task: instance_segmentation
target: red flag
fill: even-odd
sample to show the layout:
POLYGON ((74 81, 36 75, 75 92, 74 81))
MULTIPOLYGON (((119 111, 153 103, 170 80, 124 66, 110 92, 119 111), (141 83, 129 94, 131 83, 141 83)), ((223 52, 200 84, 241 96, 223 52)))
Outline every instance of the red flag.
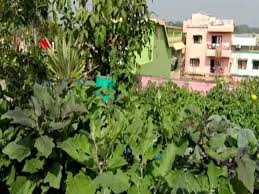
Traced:
POLYGON ((46 40, 40 40, 39 42, 39 46, 44 49, 49 49, 51 47, 50 43, 46 40))

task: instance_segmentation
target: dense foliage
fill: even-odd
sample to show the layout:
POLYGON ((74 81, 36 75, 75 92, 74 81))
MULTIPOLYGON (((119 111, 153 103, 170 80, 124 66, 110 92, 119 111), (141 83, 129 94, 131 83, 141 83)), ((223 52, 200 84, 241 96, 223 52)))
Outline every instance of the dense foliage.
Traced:
POLYGON ((0 193, 23 194, 40 193, 95 194, 117 194, 121 193, 138 194, 197 193, 240 194, 259 193, 259 154, 258 146, 259 124, 257 117, 259 113, 259 106, 257 98, 259 94, 259 80, 247 80, 241 83, 239 87, 232 89, 221 82, 206 96, 179 88, 171 82, 162 86, 151 85, 145 89, 139 88, 128 83, 136 83, 133 77, 138 69, 134 59, 148 41, 148 36, 152 29, 148 19, 149 13, 145 0, 94 0, 90 9, 87 1, 54 0, 50 1, 32 0, 4 1, 0 0, 0 171, 0 193), (117 82, 116 95, 107 102, 103 100, 102 93, 111 94, 110 90, 97 88, 95 82, 75 80, 90 72, 113 77, 117 82), (39 48, 38 41, 46 37, 49 41, 56 40, 54 46, 48 50, 39 48), (49 21, 47 16, 51 16, 49 21))
POLYGON ((28 98, 31 94, 32 90, 31 88, 35 82, 41 83, 47 79, 45 66, 43 64, 43 56, 39 48, 38 49, 36 27, 39 34, 42 29, 43 29, 47 26, 46 22, 48 10, 48 0, 7 0, 9 1, 0 0, 0 80, 4 80, 6 87, 5 92, 7 96, 12 98, 13 104, 21 106, 27 102, 28 98))
POLYGON ((259 33, 259 28, 257 27, 252 27, 245 24, 241 24, 243 25, 236 25, 235 28, 235 33, 241 34, 250 33, 257 33, 255 34, 259 33))
POLYGON ((88 69, 94 69, 100 74, 104 76, 110 76, 118 82, 127 83, 132 82, 132 75, 137 69, 137 65, 135 61, 137 53, 141 53, 144 47, 149 40, 149 34, 151 33, 152 27, 151 23, 149 20, 149 12, 146 0, 93 0, 90 6, 88 1, 73 1, 59 0, 57 4, 53 8, 53 19, 58 23, 62 23, 66 32, 73 35, 75 37, 81 38, 83 49, 88 52, 88 69))
POLYGON ((19 192, 28 193, 94 193, 209 193, 254 193, 258 187, 258 173, 257 168, 258 138, 257 125, 251 125, 252 119, 241 115, 251 113, 255 114, 259 111, 256 99, 251 97, 249 93, 255 94, 259 91, 258 87, 254 87, 257 81, 246 81, 237 89, 230 91, 225 90, 226 84, 220 84, 206 96, 180 89, 173 84, 158 87, 153 85, 144 90, 130 89, 125 93, 118 95, 114 102, 104 103, 100 97, 95 95, 95 85, 90 82, 83 85, 75 83, 69 88, 62 85, 48 86, 34 85, 34 93, 29 102, 23 109, 18 107, 9 111, 4 99, 1 100, 1 122, 0 145, 3 153, 0 158, 1 188, 15 194, 19 192), (239 103, 248 108, 240 110, 239 103))
POLYGON ((59 81, 70 82, 71 78, 76 79, 83 77, 89 79, 93 79, 98 75, 102 75, 111 77, 118 82, 128 85, 134 84, 133 78, 138 68, 135 60, 137 53, 141 52, 144 46, 149 40, 148 36, 151 32, 152 26, 149 20, 149 11, 145 0, 138 0, 134 1, 124 0, 117 1, 96 0, 92 1, 84 0, 78 0, 74 1, 66 0, 47 0, 41 1, 37 0, 1 1, 0 10, 0 79, 5 81, 7 86, 6 91, 13 100, 13 105, 17 105, 22 106, 29 97, 25 95, 31 95, 32 87, 35 82, 40 83, 48 81, 59 81), (39 49, 39 41, 44 40, 57 42, 51 52, 47 52, 50 60, 46 60, 46 53, 39 49), (72 43, 73 49, 67 49, 72 43), (70 44, 68 40, 72 40, 70 44), (75 67, 80 63, 79 67, 75 67))

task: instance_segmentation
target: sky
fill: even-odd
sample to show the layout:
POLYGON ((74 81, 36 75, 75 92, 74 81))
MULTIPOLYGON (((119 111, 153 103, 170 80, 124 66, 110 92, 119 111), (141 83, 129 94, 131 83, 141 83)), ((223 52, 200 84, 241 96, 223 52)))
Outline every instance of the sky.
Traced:
POLYGON ((153 3, 149 0, 149 5, 151 10, 154 11, 159 18, 164 19, 171 21, 181 21, 190 18, 192 13, 197 12, 204 12, 217 17, 227 19, 234 19, 236 24, 247 24, 254 27, 259 27, 259 0, 153 0, 153 3))

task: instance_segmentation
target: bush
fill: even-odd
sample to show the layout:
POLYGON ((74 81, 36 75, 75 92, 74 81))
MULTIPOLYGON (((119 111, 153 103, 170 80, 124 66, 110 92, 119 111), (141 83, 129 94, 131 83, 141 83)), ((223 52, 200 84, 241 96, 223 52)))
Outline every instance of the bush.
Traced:
MULTIPOLYGON (((223 89, 220 85, 207 97, 181 89, 172 84, 168 84, 160 87, 152 86, 144 90, 135 90, 134 88, 127 93, 121 94, 114 102, 104 103, 100 97, 95 95, 95 86, 89 83, 85 85, 73 84, 70 89, 59 85, 50 87, 38 85, 34 85, 34 93, 26 109, 18 108, 11 110, 4 106, 1 121, 0 146, 3 154, 0 159, 1 187, 11 193, 23 192, 28 193, 124 193, 176 193, 180 192, 197 193, 252 193, 258 189, 257 168, 258 139, 254 130, 240 127, 239 123, 234 123, 224 115, 217 115, 218 109, 214 109, 205 103, 214 99, 213 104, 217 103, 216 94, 223 89)), ((246 90, 248 81, 244 83, 230 94, 235 95, 235 91, 246 90)), ((222 102, 223 107, 228 105, 222 102)))

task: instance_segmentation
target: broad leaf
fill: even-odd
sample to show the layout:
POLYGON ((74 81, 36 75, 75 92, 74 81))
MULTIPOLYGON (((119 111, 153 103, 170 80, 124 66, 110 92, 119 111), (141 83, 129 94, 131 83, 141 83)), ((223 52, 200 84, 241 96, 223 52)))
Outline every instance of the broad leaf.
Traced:
POLYGON ((9 186, 13 185, 12 184, 15 180, 15 178, 16 170, 14 166, 13 167, 12 165, 11 170, 6 181, 6 184, 9 186))
POLYGON ((41 186, 41 194, 46 194, 50 188, 49 186, 43 186, 45 185, 41 186))
POLYGON ((195 193, 203 191, 199 184, 199 183, 195 177, 191 172, 187 172, 175 170, 176 171, 172 171, 166 176, 166 180, 169 186, 169 187, 175 191, 178 189, 185 189, 191 193, 191 192, 195 192, 195 193))
POLYGON ((160 164, 155 165, 154 170, 153 172, 154 176, 158 176, 165 177, 167 174, 171 169, 173 163, 175 159, 176 154, 177 156, 178 149, 174 143, 172 143, 168 145, 164 152, 165 153, 162 153, 160 162, 158 163, 160 164))
POLYGON ((208 192, 210 189, 209 181, 208 176, 204 175, 199 175, 198 177, 197 175, 197 180, 200 186, 202 191, 204 191, 208 192))
POLYGON ((58 145, 59 148, 63 150, 71 157, 75 160, 83 164, 88 160, 89 160, 90 149, 90 145, 86 136, 81 134, 77 134, 72 138, 70 138, 63 142, 58 145))
POLYGON ((87 192, 87 194, 95 194, 96 189, 90 178, 83 173, 81 172, 78 173, 78 174, 73 177, 71 173, 68 173, 68 176, 66 182, 66 194, 82 194, 87 192))
POLYGON ((75 102, 75 97, 73 96, 71 96, 68 100, 62 107, 61 115, 63 119, 67 117, 69 114, 74 113, 83 113, 87 111, 87 109, 82 105, 75 102))
POLYGON ((0 168, 4 167, 8 167, 9 166, 11 162, 8 158, 8 157, 5 158, 3 154, 0 158, 0 168))
POLYGON ((194 175, 189 171, 187 171, 186 173, 185 171, 183 178, 184 176, 185 184, 187 187, 189 192, 193 192, 197 193, 203 191, 200 186, 199 183, 194 175))
POLYGON ((221 177, 219 179, 219 185, 218 190, 219 192, 217 193, 222 194, 235 194, 235 193, 229 180, 225 178, 221 177))
POLYGON ((193 153, 190 158, 191 161, 198 164, 199 163, 201 163, 202 159, 202 152, 203 152, 201 148, 199 147, 201 146, 196 145, 193 153))
POLYGON ((31 154, 31 151, 28 142, 29 141, 27 137, 26 139, 21 140, 12 142, 7 145, 2 151, 4 154, 8 155, 10 159, 17 160, 20 162, 22 161, 31 154))
POLYGON ((257 137, 256 139, 255 135, 251 129, 241 129, 238 134, 238 141, 237 141, 239 149, 240 148, 249 148, 249 146, 254 147, 258 146, 257 145, 257 137))
MULTIPOLYGON (((147 130, 145 134, 145 139, 144 137, 143 143, 142 143, 140 148, 142 153, 141 154, 141 155, 145 155, 153 149, 153 147, 156 142, 158 137, 156 133, 153 131, 155 131, 154 129, 154 125, 153 125, 151 117, 149 117, 146 124, 147 130)), ((145 158, 144 156, 144 159, 146 159, 146 156, 145 158)), ((148 158, 147 159, 150 159, 152 158, 148 158)), ((154 155, 153 156, 154 158, 154 155)))
POLYGON ((121 156, 115 156, 111 158, 108 162, 108 168, 112 170, 120 168, 123 166, 125 166, 127 163, 125 159, 121 156))
POLYGON ((134 185, 130 187, 127 193, 130 194, 152 194, 148 187, 143 186, 139 187, 138 187, 135 185, 134 185))
POLYGON ((104 173, 98 176, 94 181, 94 182, 97 187, 101 186, 103 188, 109 188, 116 194, 122 193, 128 190, 130 186, 129 181, 129 177, 124 173, 120 170, 119 169, 115 175, 111 172, 104 173))
POLYGON ((68 120, 61 122, 51 122, 49 123, 49 127, 53 130, 59 130, 63 129, 71 124, 71 119, 68 119, 68 120))
POLYGON ((251 193, 253 193, 254 189, 255 176, 255 172, 256 162, 250 159, 249 156, 245 155, 245 156, 241 158, 241 159, 237 161, 237 170, 238 178, 251 193))
POLYGON ((36 186, 36 184, 31 181, 26 179, 26 177, 18 176, 11 186, 10 189, 10 193, 13 194, 32 194, 36 186))
POLYGON ((53 110, 53 107, 55 107, 54 99, 52 97, 49 93, 47 87, 39 85, 40 84, 35 84, 33 89, 34 93, 35 100, 36 98, 40 104, 41 103, 44 106, 45 110, 53 110))
POLYGON ((59 189, 60 187, 61 180, 62 176, 62 166, 58 163, 53 163, 49 170, 48 171, 47 175, 44 180, 44 183, 49 183, 50 186, 56 189, 59 189))
POLYGON ((35 143, 35 147, 36 147, 40 155, 45 156, 43 157, 48 158, 49 156, 52 152, 52 150, 55 146, 54 142, 53 144, 53 139, 47 136, 42 136, 37 139, 36 139, 35 143))
POLYGON ((38 100, 34 97, 32 95, 31 99, 31 103, 34 109, 34 112, 37 117, 41 117, 40 116, 42 113, 41 105, 38 100))
POLYGON ((236 156, 238 152, 239 151, 235 148, 225 148, 219 152, 218 152, 211 148, 207 146, 204 146, 205 152, 212 158, 218 161, 225 161, 236 156))
POLYGON ((146 176, 143 178, 139 176, 139 174, 132 169, 128 171, 128 175, 130 176, 130 180, 135 184, 131 186, 128 192, 128 193, 132 193, 133 194, 134 192, 137 193, 151 193, 149 188, 151 186, 152 182, 152 177, 150 176, 146 176))
POLYGON ((217 132, 215 131, 219 132, 222 132, 226 130, 230 123, 229 122, 225 116, 215 115, 211 115, 213 116, 209 117, 208 122, 206 127, 209 131, 214 132, 212 131, 217 132))
POLYGON ((226 134, 222 133, 220 134, 216 134, 211 137, 209 141, 209 144, 211 148, 216 150, 222 148, 226 147, 225 146, 224 144, 226 140, 226 136, 227 138, 226 134))
POLYGON ((34 159, 26 160, 25 164, 22 171, 25 172, 31 173, 32 174, 37 172, 42 169, 43 169, 44 161, 45 160, 41 160, 36 158, 34 159))
POLYGON ((26 111, 24 111, 19 108, 15 108, 15 110, 11 110, 6 113, 3 115, 2 115, 1 119, 11 119, 13 124, 18 124, 32 128, 35 128, 37 125, 34 120, 28 117, 26 113, 26 111))
POLYGON ((250 194, 250 192, 248 190, 240 180, 236 177, 235 178, 231 180, 231 184, 233 188, 235 194, 250 194))
POLYGON ((122 155, 124 148, 122 144, 120 145, 118 145, 113 153, 111 158, 109 159, 108 164, 108 168, 112 170, 115 170, 122 167, 123 166, 127 164, 126 160, 122 156, 122 155))
POLYGON ((214 189, 218 187, 219 179, 220 176, 227 177, 228 177, 228 172, 227 168, 221 167, 223 168, 218 167, 213 163, 215 162, 210 162, 209 166, 208 164, 208 169, 207 173, 209 178, 210 187, 214 189))

